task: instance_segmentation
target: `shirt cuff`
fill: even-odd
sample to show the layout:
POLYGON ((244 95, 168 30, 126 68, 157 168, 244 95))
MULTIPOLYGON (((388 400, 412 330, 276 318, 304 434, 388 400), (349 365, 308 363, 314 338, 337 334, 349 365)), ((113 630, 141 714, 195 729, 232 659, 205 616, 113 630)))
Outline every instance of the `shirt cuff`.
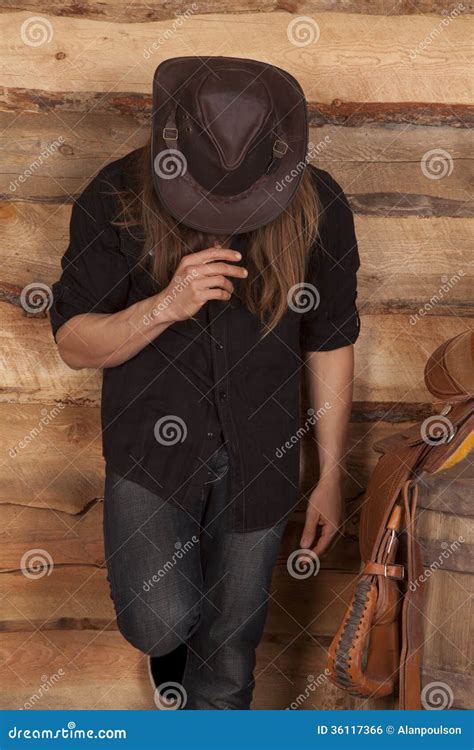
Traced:
POLYGON ((76 295, 73 297, 69 292, 68 288, 64 286, 61 282, 56 282, 53 286, 53 303, 49 311, 50 317, 50 323, 54 339, 56 340, 56 334, 60 327, 72 318, 78 315, 90 312, 91 305, 85 301, 82 306, 76 295))
POLYGON ((355 343, 359 337, 360 329, 360 319, 357 309, 353 313, 344 323, 328 321, 325 326, 324 334, 322 335, 307 333, 302 334, 300 338, 301 351, 329 351, 344 347, 355 343))

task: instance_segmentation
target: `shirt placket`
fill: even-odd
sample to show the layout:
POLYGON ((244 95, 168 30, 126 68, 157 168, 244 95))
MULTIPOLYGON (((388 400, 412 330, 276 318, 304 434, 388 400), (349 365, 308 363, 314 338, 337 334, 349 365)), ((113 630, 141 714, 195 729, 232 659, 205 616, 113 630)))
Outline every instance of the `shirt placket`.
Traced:
POLYGON ((232 472, 232 497, 236 498, 234 510, 235 523, 238 528, 242 525, 243 513, 243 502, 241 460, 238 436, 233 423, 231 412, 231 394, 229 390, 229 343, 230 319, 232 315, 232 306, 228 302, 222 310, 222 304, 215 301, 209 301, 209 327, 211 339, 211 353, 214 377, 214 397, 225 443, 230 452, 232 472))

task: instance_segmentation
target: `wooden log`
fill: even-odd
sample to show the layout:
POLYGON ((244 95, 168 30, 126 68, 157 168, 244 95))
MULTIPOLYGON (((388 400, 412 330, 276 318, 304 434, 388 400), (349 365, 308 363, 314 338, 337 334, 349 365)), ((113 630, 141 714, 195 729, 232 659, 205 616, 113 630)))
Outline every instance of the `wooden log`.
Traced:
POLYGON ((2 599, 0 630, 9 631, 31 631, 37 629, 44 631, 62 629, 69 630, 82 629, 102 631, 108 629, 116 629, 115 615, 104 570, 94 567, 77 565, 57 566, 47 548, 39 551, 31 551, 31 545, 24 550, 24 570, 13 573, 1 573, 0 578, 0 588, 2 599), (37 561, 44 561, 44 567, 33 565, 37 561))
POLYGON ((40 78, 46 90, 62 90, 91 91, 113 90, 119 80, 122 88, 134 92, 150 91, 153 70, 164 58, 189 54, 190 48, 195 55, 225 52, 229 56, 260 57, 284 68, 300 79, 308 99, 313 99, 314 80, 317 80, 318 100, 328 102, 334 98, 334 69, 338 71, 337 94, 340 99, 366 101, 426 101, 469 103, 471 98, 470 81, 471 32, 468 17, 459 16, 454 23, 448 23, 421 49, 419 45, 433 33, 433 17, 420 15, 380 17, 328 12, 317 16, 317 27, 311 23, 312 38, 318 41, 302 47, 294 45, 288 40, 288 24, 295 18, 286 12, 260 13, 193 15, 175 31, 169 21, 134 24, 72 18, 52 17, 52 33, 46 28, 44 45, 33 47, 24 43, 18 33, 18 26, 27 21, 31 14, 10 12, 3 15, 4 33, 0 56, 8 57, 9 65, 2 82, 6 86, 34 87, 40 78), (364 50, 360 50, 360 39, 364 39, 364 50), (80 72, 75 64, 80 59, 80 72))
MULTIPOLYGON (((47 318, 27 316, 22 309, 11 306, 4 306, 2 310, 2 329, 0 333, 0 346, 6 366, 2 380, 1 400, 23 402, 27 393, 27 400, 45 403, 59 401, 63 403, 79 403, 85 405, 94 405, 98 403, 100 391, 101 373, 93 370, 71 370, 60 360, 47 318)), ((10 438, 11 444, 15 445, 17 441, 10 438)))
POLYGON ((17 287, 17 303, 19 291, 27 285, 39 281, 50 286, 60 275, 60 260, 67 246, 69 238, 69 225, 71 206, 64 204, 38 204, 22 202, 2 202, 0 206, 0 261, 4 270, 1 281, 17 287))
POLYGON ((412 315, 385 315, 365 316, 361 323, 361 334, 356 350, 355 399, 361 401, 425 402, 431 399, 423 381, 423 374, 426 360, 439 344, 457 334, 471 328, 470 318, 453 317, 424 317, 415 310, 412 315))
MULTIPOLYGON (((227 0, 225 7, 217 0, 207 0, 203 3, 199 3, 199 14, 226 13, 248 13, 254 11, 261 13, 273 13, 282 9, 290 11, 295 15, 321 13, 328 11, 335 13, 352 13, 372 15, 446 15, 453 10, 453 3, 449 0, 400 0, 394 6, 390 0, 353 0, 349 3, 343 0, 292 0, 291 9, 277 0, 227 0)), ((174 0, 165 4, 159 3, 152 4, 139 0, 131 5, 125 0, 86 0, 80 3, 75 0, 48 0, 41 5, 42 13, 53 16, 86 18, 91 19, 107 20, 111 23, 125 21, 132 23, 172 20, 189 10, 189 3, 178 0, 174 0)), ((37 12, 38 7, 34 0, 3 0, 0 12, 15 11, 28 11, 37 12)), ((472 12, 472 5, 467 5, 463 11, 463 15, 472 12)), ((436 24, 435 17, 432 22, 436 24)))
POLYGON ((359 304, 363 315, 398 312, 418 315, 421 307, 423 315, 443 315, 449 312, 468 315, 471 309, 472 267, 470 260, 472 254, 471 221, 466 219, 432 218, 428 220, 416 217, 388 219, 357 215, 355 219, 356 232, 361 260, 361 267, 358 274, 359 304))
MULTIPOLYGON (((474 108, 471 104, 460 104, 452 103, 448 105, 436 102, 358 102, 336 98, 329 103, 308 101, 309 124, 314 127, 326 124, 341 125, 348 127, 358 127, 371 123, 382 125, 394 124, 439 127, 469 128, 473 126, 474 108)), ((14 108, 16 96, 10 96, 9 90, 8 101, 14 108)), ((25 92, 18 95, 23 99, 27 96, 25 92)))
POLYGON ((14 572, 20 570, 22 557, 29 550, 34 548, 45 549, 51 557, 55 566, 78 565, 101 568, 104 564, 104 554, 102 532, 103 507, 101 502, 93 501, 82 512, 75 515, 55 510, 37 508, 5 503, 0 505, 0 572, 14 572))
POLYGON ((1 403, 0 407, 3 429, 1 433, 1 453, 3 457, 2 478, 0 485, 0 503, 14 503, 42 508, 58 509, 73 514, 81 511, 93 500, 103 494, 103 464, 101 449, 99 414, 97 409, 84 409, 52 404, 48 406, 1 403))
MULTIPOLYGON (((436 128, 397 126, 381 127, 377 124, 367 124, 359 128, 347 128, 328 125, 310 130, 310 154, 314 164, 331 172, 344 188, 357 213, 379 216, 473 216, 474 210, 468 195, 472 156, 471 138, 468 130, 445 127, 436 128)), ((76 113, 62 112, 59 121, 44 113, 36 114, 22 113, 19 124, 17 113, 5 112, 0 114, 3 150, 9 155, 0 184, 0 194, 6 200, 22 200, 48 202, 71 201, 77 198, 91 177, 108 162, 124 155, 145 142, 149 131, 149 124, 138 125, 131 116, 91 113, 79 118, 76 113)))
POLYGON ((465 188, 469 181, 469 165, 472 155, 470 131, 442 127, 436 128, 396 126, 381 127, 377 124, 366 124, 359 128, 336 127, 328 125, 310 131, 310 142, 317 151, 313 160, 316 166, 329 170, 343 186, 348 196, 362 202, 365 195, 385 193, 398 195, 397 206, 407 197, 409 201, 413 197, 442 199, 449 181, 449 199, 466 203, 465 188), (439 155, 434 160, 427 156, 431 151, 439 155), (462 165, 466 158, 468 164, 462 165))
MULTIPOLYGON (((464 104, 431 102, 367 102, 342 100, 337 98, 329 102, 308 101, 308 116, 310 126, 316 127, 327 124, 359 127, 368 123, 426 126, 442 126, 460 128, 472 127, 474 120, 474 107, 468 103, 464 104)), ((149 124, 152 110, 152 96, 148 93, 118 92, 114 90, 105 92, 71 91, 52 92, 42 89, 29 89, 17 87, 4 87, 0 94, 0 111, 29 112, 56 112, 60 115, 65 112, 108 114, 132 116, 137 123, 149 124)))
POLYGON ((119 632, 111 632, 60 630, 61 631, 35 632, 27 637, 24 632, 0 633, 0 676, 3 684, 9 686, 2 698, 2 708, 7 709, 57 709, 62 710, 87 709, 142 710, 155 708, 152 691, 149 684, 146 657, 126 642, 119 632))

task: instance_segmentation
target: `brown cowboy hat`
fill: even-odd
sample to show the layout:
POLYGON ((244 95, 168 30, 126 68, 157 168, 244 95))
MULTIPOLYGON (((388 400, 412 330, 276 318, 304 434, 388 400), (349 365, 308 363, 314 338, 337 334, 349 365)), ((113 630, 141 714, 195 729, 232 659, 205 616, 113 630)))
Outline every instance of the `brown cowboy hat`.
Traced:
POLYGON ((162 204, 178 220, 189 227, 209 233, 224 234, 240 234, 267 224, 284 211, 296 192, 305 169, 308 143, 308 123, 306 102, 301 86, 289 73, 277 67, 255 60, 216 56, 207 57, 187 56, 167 59, 159 65, 154 74, 151 154, 154 185, 162 204))

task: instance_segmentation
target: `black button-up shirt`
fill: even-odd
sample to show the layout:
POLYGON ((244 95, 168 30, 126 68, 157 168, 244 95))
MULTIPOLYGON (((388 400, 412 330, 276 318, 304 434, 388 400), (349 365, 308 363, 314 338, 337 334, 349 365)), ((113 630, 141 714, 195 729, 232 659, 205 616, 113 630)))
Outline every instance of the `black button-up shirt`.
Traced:
MULTIPOLYGON (((323 208, 319 231, 312 249, 300 309, 290 305, 277 326, 262 339, 260 321, 243 306, 235 294, 229 302, 209 301, 194 318, 174 323, 127 362, 103 371, 102 406, 103 453, 106 461, 117 473, 176 503, 192 514, 201 499, 195 488, 207 476, 207 461, 222 439, 226 442, 231 460, 234 527, 239 532, 270 527, 290 513, 298 501, 300 423, 299 382, 303 351, 325 351, 353 344, 360 330, 356 304, 356 273, 359 263, 352 211, 339 185, 327 172, 310 166, 323 208)), ((70 243, 62 259, 62 276, 53 286, 54 301, 50 312, 53 333, 70 318, 86 312, 115 313, 155 293, 150 275, 138 261, 142 248, 141 238, 111 224, 118 210, 111 186, 123 189, 129 161, 135 152, 102 168, 73 206, 70 227, 70 243)), ((230 246, 240 252, 245 267, 246 235, 237 235, 230 246)), ((247 280, 232 280, 236 286, 247 280)))

